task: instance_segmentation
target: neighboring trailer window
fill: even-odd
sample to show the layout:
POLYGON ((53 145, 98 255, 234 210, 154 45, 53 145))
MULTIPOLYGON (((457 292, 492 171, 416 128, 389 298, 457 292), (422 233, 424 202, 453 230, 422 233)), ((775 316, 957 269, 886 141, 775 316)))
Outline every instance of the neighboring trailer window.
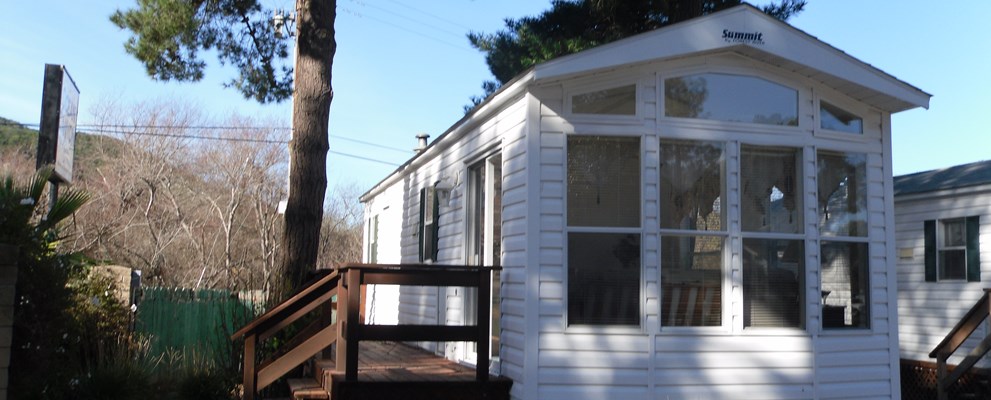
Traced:
POLYGON ((757 77, 714 73, 704 73, 665 79, 665 116, 670 117, 688 118, 784 126, 798 126, 798 91, 794 89, 757 77))
POLYGON ((663 326, 720 326, 722 322, 724 268, 725 210, 724 143, 663 140, 660 147, 660 185, 661 271, 662 298, 661 319, 663 326))
POLYGON ((979 233, 980 222, 978 215, 970 217, 939 220, 929 220, 924 222, 925 250, 925 276, 927 281, 961 281, 980 282, 979 233))
POLYGON ((870 276, 867 233, 867 197, 866 154, 819 151, 817 155, 817 190, 820 238, 820 263, 822 322, 822 328, 868 328, 870 319, 869 280, 870 276))
POLYGON ((641 188, 640 137, 569 136, 567 143, 568 299, 568 325, 639 325, 641 318, 641 257, 640 220, 641 188))

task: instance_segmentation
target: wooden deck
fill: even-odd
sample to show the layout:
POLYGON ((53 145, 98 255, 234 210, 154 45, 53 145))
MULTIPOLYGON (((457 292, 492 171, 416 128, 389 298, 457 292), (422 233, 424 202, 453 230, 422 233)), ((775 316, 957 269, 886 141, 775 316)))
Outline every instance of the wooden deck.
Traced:
MULTIPOLYGON (((316 362, 316 375, 322 378, 321 386, 329 392, 329 398, 335 400, 368 399, 442 399, 508 399, 512 381, 504 377, 490 376, 487 382, 476 380, 476 369, 463 366, 421 349, 397 342, 360 342, 358 381, 346 381, 343 373, 334 372, 336 368, 333 360, 321 360, 316 362)), ((296 398, 314 398, 300 395, 296 398)))

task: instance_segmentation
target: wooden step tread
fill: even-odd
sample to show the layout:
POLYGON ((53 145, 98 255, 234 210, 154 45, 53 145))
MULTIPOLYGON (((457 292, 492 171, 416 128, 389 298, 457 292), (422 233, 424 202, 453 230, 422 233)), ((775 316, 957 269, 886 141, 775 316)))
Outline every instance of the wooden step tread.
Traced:
POLYGON ((289 388, 292 393, 293 399, 297 400, 302 399, 329 399, 329 395, 325 389, 315 380, 308 378, 304 378, 302 379, 288 379, 287 381, 289 388))

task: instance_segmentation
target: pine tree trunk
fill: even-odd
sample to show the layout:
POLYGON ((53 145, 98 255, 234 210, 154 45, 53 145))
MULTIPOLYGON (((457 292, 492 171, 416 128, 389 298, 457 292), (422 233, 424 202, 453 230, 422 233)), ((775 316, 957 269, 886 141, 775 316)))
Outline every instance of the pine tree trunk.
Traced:
POLYGON ((336 0, 297 0, 297 55, 295 65, 292 124, 294 131, 290 146, 289 196, 286 209, 280 265, 291 291, 301 286, 309 273, 315 269, 318 253, 320 229, 323 215, 323 204, 327 186, 326 157, 329 148, 328 135, 329 110, 333 97, 331 80, 333 59, 336 49, 334 23, 336 16, 336 0))

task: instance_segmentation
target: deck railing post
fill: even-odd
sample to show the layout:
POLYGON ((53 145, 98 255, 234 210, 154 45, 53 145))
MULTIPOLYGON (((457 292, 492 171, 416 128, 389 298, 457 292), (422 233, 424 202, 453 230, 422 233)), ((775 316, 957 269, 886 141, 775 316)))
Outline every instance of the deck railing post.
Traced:
POLYGON ((477 327, 478 331, 476 351, 476 379, 483 382, 488 380, 489 375, 490 339, 491 339, 490 328, 491 286, 491 272, 485 268, 479 268, 478 272, 477 309, 477 327))
POLYGON ((254 400, 257 390, 257 376, 255 359, 257 340, 257 335, 253 333, 245 336, 243 360, 243 400, 254 400))
POLYGON ((347 340, 346 342, 345 379, 349 381, 356 381, 358 370, 358 353, 360 321, 360 302, 362 270, 359 268, 353 268, 348 271, 346 278, 348 286, 346 312, 346 330, 347 340))
POLYGON ((945 381, 947 375, 947 362, 948 354, 941 352, 937 358, 937 392, 938 400, 948 400, 947 391, 946 393, 947 385, 945 381))
POLYGON ((349 292, 346 281, 347 277, 354 270, 340 270, 340 277, 338 281, 337 325, 338 337, 336 343, 335 369, 340 373, 344 368, 348 355, 348 344, 351 339, 347 334, 347 328, 350 322, 347 316, 347 312, 349 300, 349 292))
MULTIPOLYGON (((324 304, 320 306, 320 317, 321 323, 320 327, 324 328, 334 323, 334 312, 336 308, 336 304, 333 299, 333 296, 324 303, 324 304)), ((321 350, 321 358, 328 359, 332 357, 331 347, 329 346, 321 350)))

